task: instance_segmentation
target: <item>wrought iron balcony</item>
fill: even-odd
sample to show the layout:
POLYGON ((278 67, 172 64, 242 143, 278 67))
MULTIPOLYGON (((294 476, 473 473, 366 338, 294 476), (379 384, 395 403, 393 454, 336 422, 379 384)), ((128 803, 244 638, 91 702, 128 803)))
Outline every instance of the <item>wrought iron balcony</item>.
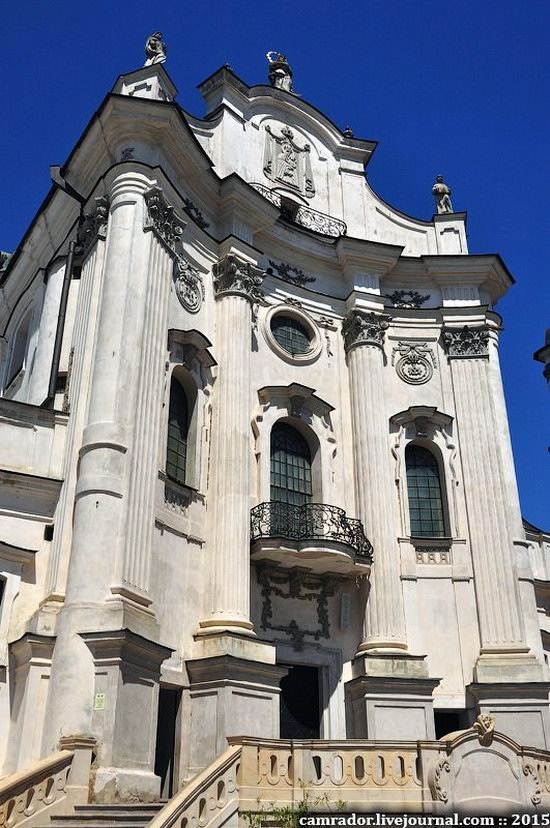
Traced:
POLYGON ((291 208, 283 203, 280 194, 259 183, 251 183, 250 185, 255 189, 265 198, 281 209, 281 217, 290 222, 304 227, 315 232, 325 235, 337 238, 347 234, 347 226, 345 222, 322 212, 305 206, 296 205, 297 210, 291 208))
POLYGON ((264 541, 287 541, 298 552, 305 552, 304 558, 310 560, 316 557, 327 559, 327 552, 337 557, 344 552, 347 559, 364 566, 371 564, 373 551, 372 545, 365 535, 361 521, 348 517, 342 508, 324 504, 308 503, 299 506, 278 502, 264 502, 253 508, 251 512, 251 543, 262 547, 266 552, 264 541))

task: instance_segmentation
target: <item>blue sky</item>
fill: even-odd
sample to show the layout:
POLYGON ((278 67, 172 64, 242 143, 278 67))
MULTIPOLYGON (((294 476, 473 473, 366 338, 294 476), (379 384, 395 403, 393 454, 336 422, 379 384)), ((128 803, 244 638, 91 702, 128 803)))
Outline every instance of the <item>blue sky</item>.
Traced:
POLYGON ((500 252, 518 283, 497 308, 504 317, 501 356, 523 512, 531 522, 550 529, 550 394, 532 352, 543 345, 545 329, 550 326, 550 265, 547 252, 550 234, 548 157, 550 129, 550 0, 370 0, 280 1, 221 0, 145 2, 29 0, 2 0, 0 7, 4 27, 1 101, 4 196, 0 235, 0 249, 14 249, 49 187, 48 165, 62 163, 118 75, 142 66, 144 40, 151 31, 162 30, 169 47, 167 68, 179 90, 178 102, 199 116, 204 110, 195 86, 225 62, 249 84, 266 82, 265 52, 272 48, 286 53, 294 70, 294 88, 343 128, 349 123, 356 135, 380 141, 369 169, 370 182, 383 198, 407 213, 428 219, 432 213, 431 185, 440 171, 452 187, 455 210, 468 210, 469 252, 500 252))

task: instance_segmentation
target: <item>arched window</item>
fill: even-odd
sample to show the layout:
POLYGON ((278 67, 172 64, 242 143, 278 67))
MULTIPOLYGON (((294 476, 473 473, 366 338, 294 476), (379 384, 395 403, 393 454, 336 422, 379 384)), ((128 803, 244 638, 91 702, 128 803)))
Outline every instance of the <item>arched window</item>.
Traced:
POLYGON ((10 385, 24 367, 28 340, 32 315, 30 309, 24 316, 18 326, 13 339, 10 363, 8 371, 7 380, 5 384, 6 388, 10 385))
POLYGON ((176 378, 172 376, 170 394, 167 449, 166 472, 171 479, 181 484, 185 484, 186 479, 187 445, 189 425, 189 414, 187 397, 185 391, 180 383, 176 378))
POLYGON ((422 446, 413 443, 407 446, 405 453, 411 537, 445 537, 445 522, 442 492, 438 462, 433 453, 422 446))
POLYGON ((271 463, 270 468, 271 490, 271 501, 300 505, 312 501, 311 453, 307 442, 297 430, 285 423, 275 423, 271 433, 271 463))

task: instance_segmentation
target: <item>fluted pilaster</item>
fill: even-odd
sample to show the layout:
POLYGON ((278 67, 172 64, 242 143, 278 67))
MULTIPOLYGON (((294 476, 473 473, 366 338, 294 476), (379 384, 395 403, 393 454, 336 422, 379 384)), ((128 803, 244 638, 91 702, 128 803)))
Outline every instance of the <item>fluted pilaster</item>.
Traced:
POLYGON ((214 392, 211 461, 212 476, 210 489, 214 512, 211 552, 211 599, 210 616, 199 623, 201 629, 231 629, 242 632, 252 630, 250 619, 250 542, 249 533, 250 511, 250 436, 249 429, 250 407, 250 370, 252 303, 261 297, 259 288, 264 274, 258 269, 230 254, 214 268, 214 284, 217 301, 217 346, 221 358, 214 392))
POLYGON ((359 516, 374 547, 374 557, 363 639, 359 649, 366 650, 381 648, 406 649, 406 643, 403 600, 400 576, 400 561, 395 532, 396 520, 394 497, 394 488, 388 443, 388 423, 384 396, 383 349, 385 331, 388 326, 386 317, 352 311, 344 321, 343 331, 350 373, 356 500, 359 516))
POLYGON ((527 649, 521 615, 517 579, 508 511, 509 495, 507 491, 500 445, 501 436, 496 429, 497 419, 489 365, 490 343, 489 332, 485 327, 465 327, 459 330, 452 329, 444 332, 444 340, 450 361, 463 468, 465 497, 468 511, 472 560, 479 620, 482 652, 523 651, 527 649))

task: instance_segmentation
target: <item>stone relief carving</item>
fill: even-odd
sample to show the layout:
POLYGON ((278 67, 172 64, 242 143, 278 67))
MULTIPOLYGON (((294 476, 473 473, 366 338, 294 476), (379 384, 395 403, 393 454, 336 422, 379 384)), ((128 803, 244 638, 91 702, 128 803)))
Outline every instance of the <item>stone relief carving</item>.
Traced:
POLYGON ((124 147, 121 152, 120 161, 123 162, 134 159, 134 147, 124 147))
POLYGON ((292 92, 292 71, 286 57, 281 53, 273 50, 266 53, 266 57, 269 65, 268 76, 271 86, 281 89, 288 92, 292 92))
POLYGON ((443 778, 443 774, 451 774, 451 768, 450 763, 446 760, 439 762, 435 770, 433 780, 433 785, 437 800, 446 803, 449 798, 447 790, 443 786, 444 782, 443 778))
POLYGON ((179 218, 173 207, 167 203, 160 188, 155 186, 146 192, 144 196, 147 209, 147 214, 144 229, 153 231, 159 240, 169 252, 174 262, 174 286, 177 298, 184 309, 192 313, 199 312, 205 294, 202 277, 198 270, 184 258, 182 249, 181 238, 186 223, 179 218))
POLYGON ((479 714, 472 727, 478 736, 479 743, 484 746, 490 746, 494 738, 495 722, 495 718, 488 714, 479 714))
POLYGON ((416 554, 416 560, 417 564, 431 565, 448 564, 452 564, 452 557, 451 548, 442 546, 441 547, 429 546, 425 547, 417 546, 415 550, 416 554))
POLYGON ((284 632, 290 636, 295 651, 302 651, 305 636, 311 636, 316 641, 330 638, 330 625, 328 613, 328 598, 335 595, 337 579, 329 576, 317 576, 297 568, 285 571, 268 562, 257 564, 257 579, 262 588, 261 592, 263 599, 261 629, 284 632), (272 623, 273 615, 273 596, 285 599, 292 599, 316 603, 318 628, 313 630, 302 629, 294 618, 289 623, 277 625, 272 623))
POLYGON ((218 263, 213 266, 214 284, 215 293, 217 298, 225 294, 238 294, 243 296, 253 303, 261 302, 264 296, 260 288, 264 277, 263 271, 249 263, 238 258, 233 254, 228 254, 218 263))
POLYGON ((396 371, 400 379, 410 384, 423 384, 429 381, 433 375, 434 368, 437 368, 436 358, 432 349, 426 342, 416 342, 400 341, 392 350, 392 365, 395 365, 396 371), (396 354, 400 354, 400 358, 395 362, 396 354))
POLYGON ((148 66, 154 64, 166 62, 167 52, 167 47, 161 32, 155 32, 147 38, 145 46, 146 61, 144 66, 148 66))
POLYGON ((265 126, 266 136, 263 171, 266 177, 271 180, 285 185, 298 191, 303 195, 309 198, 313 197, 315 193, 310 157, 311 146, 308 142, 301 147, 295 142, 294 133, 287 125, 283 127, 280 134, 276 134, 269 124, 265 126))
POLYGON ((489 331, 485 326, 475 327, 465 325, 460 329, 448 329, 443 332, 443 340, 446 351, 449 357, 489 357, 489 331))
POLYGON ((452 193, 451 189, 444 183, 443 176, 439 175, 436 178, 436 182, 432 188, 432 193, 435 198, 436 210, 437 214, 453 213, 454 212, 450 196, 452 193))
POLYGON ((202 213, 196 206, 188 197, 183 199, 184 210, 203 230, 210 226, 204 217, 202 213))
POLYGON ((357 311, 352 311, 344 319, 342 325, 342 334, 344 338, 345 348, 347 352, 353 346, 365 344, 377 346, 383 348, 385 337, 385 332, 389 326, 389 317, 376 314, 372 312, 368 314, 364 314, 357 311))
POLYGON ((305 286, 305 285, 316 281, 315 277, 305 275, 303 271, 287 263, 277 263, 270 259, 269 260, 270 267, 265 272, 270 275, 276 275, 280 278, 289 283, 298 286, 305 286))
POLYGON ((385 296, 395 307, 404 308, 420 308, 430 297, 430 295, 422 295, 415 291, 399 290, 385 296))
POLYGON ((95 201, 91 211, 83 215, 77 233, 77 246, 78 254, 84 257, 90 250, 98 238, 105 238, 107 229, 109 210, 109 201, 107 196, 102 196, 93 200, 95 201))

